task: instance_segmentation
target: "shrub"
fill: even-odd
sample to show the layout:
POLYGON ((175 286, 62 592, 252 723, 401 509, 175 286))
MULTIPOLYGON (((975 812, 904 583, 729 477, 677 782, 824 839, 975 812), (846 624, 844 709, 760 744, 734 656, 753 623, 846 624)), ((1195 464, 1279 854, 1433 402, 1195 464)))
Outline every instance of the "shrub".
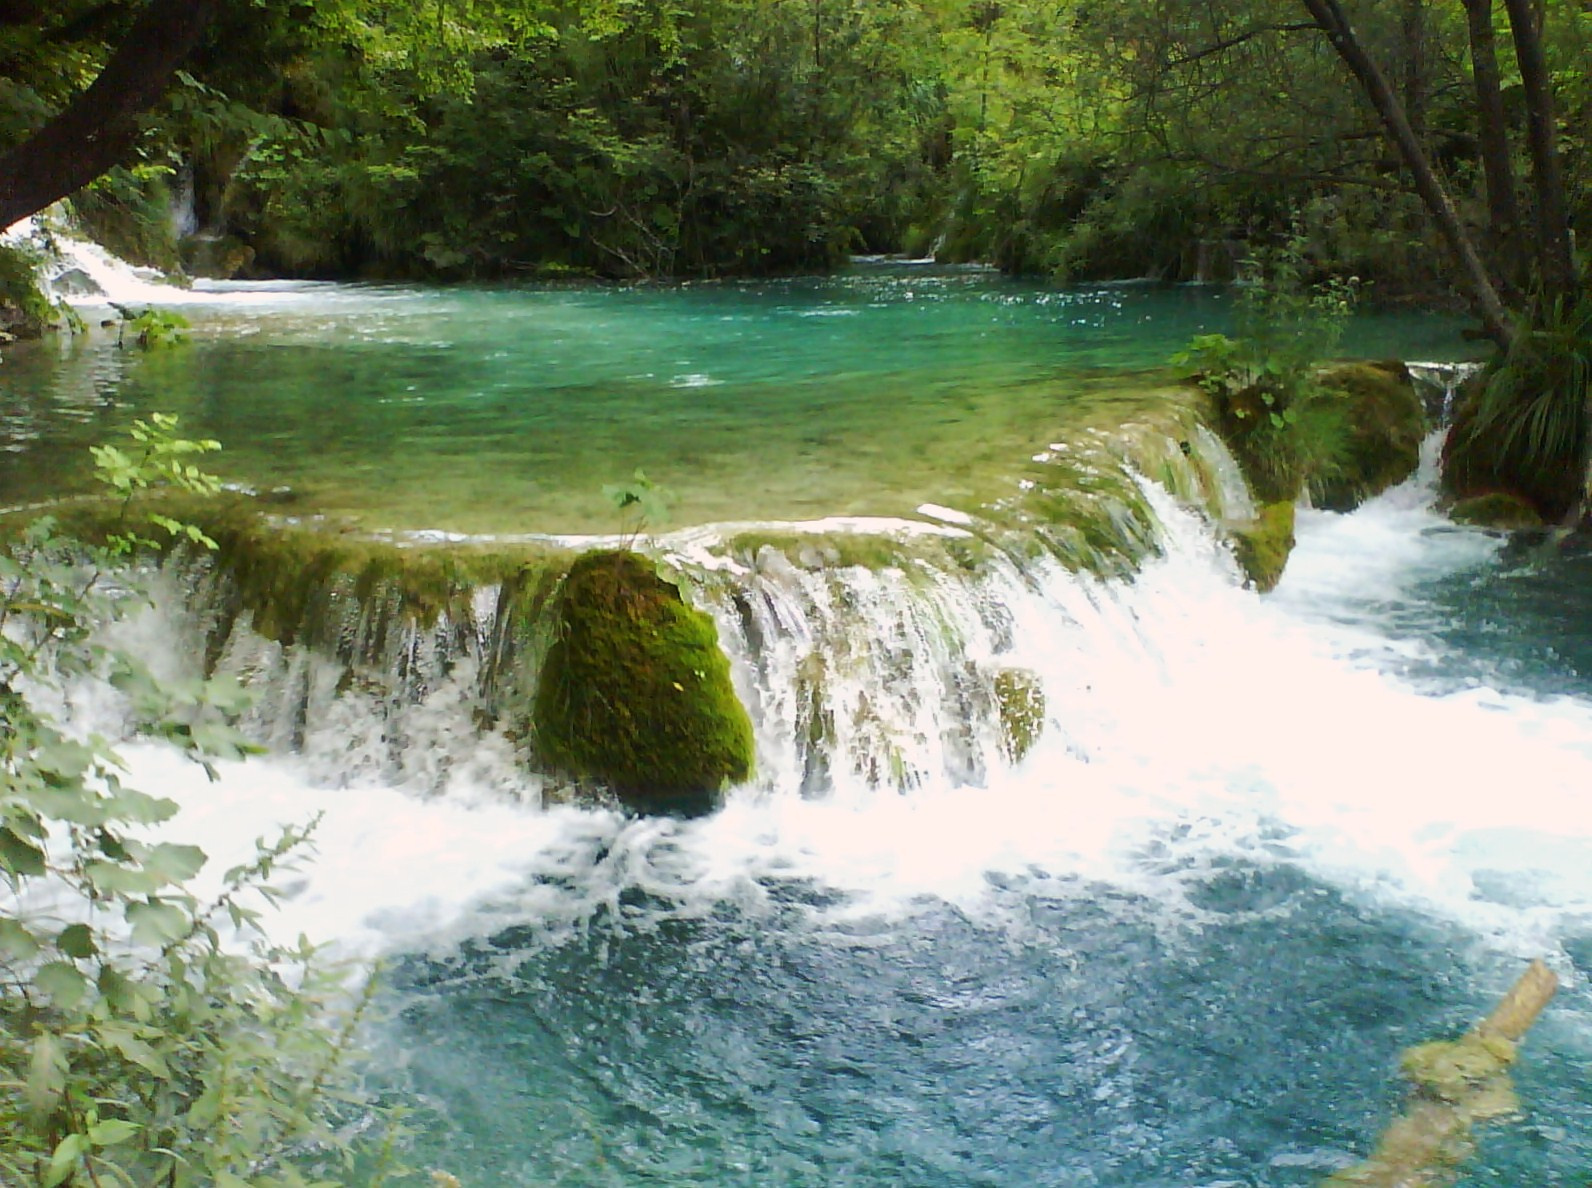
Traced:
MULTIPOLYGON (((223 877, 220 894, 202 904, 187 887, 207 859, 197 847, 160 839, 159 828, 177 812, 174 802, 125 786, 114 746, 98 736, 81 737, 47 707, 69 681, 85 675, 110 679, 126 694, 132 717, 146 733, 170 740, 206 766, 252 749, 231 726, 244 700, 227 682, 158 679, 131 657, 99 642, 98 629, 140 600, 131 554, 144 542, 132 519, 133 496, 157 485, 204 493, 217 485, 192 459, 215 445, 175 436, 175 417, 135 423, 133 446, 97 449, 97 471, 123 507, 122 528, 97 547, 64 539, 47 517, 26 528, 0 552, 0 881, 8 892, 0 911, 0 1182, 17 1185, 296 1185, 319 1180, 347 1154, 332 1135, 339 1112, 359 1108, 340 1093, 344 1062, 369 996, 306 941, 287 947, 271 942, 259 927, 259 902, 272 900, 269 878, 303 852, 309 830, 289 828, 223 877)), ((203 542, 203 533, 158 516, 151 530, 203 542)))

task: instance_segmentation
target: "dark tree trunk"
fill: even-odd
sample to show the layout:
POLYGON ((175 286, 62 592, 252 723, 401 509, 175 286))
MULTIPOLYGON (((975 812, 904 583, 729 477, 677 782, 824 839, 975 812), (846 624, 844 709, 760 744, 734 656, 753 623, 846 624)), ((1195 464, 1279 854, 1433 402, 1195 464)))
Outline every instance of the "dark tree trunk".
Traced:
POLYGON ((1577 286, 1571 247, 1565 185, 1558 150, 1555 105, 1542 39, 1542 17, 1531 0, 1505 0, 1526 98, 1529 143, 1532 160, 1537 222, 1537 260, 1544 292, 1549 299, 1572 296, 1577 286))
POLYGON ((1401 74, 1402 100, 1409 123, 1418 140, 1424 144, 1427 136, 1426 120, 1429 95, 1429 83, 1427 73, 1427 17, 1425 0, 1404 0, 1401 22, 1402 51, 1401 74))
POLYGON ((1487 335, 1506 348, 1515 338, 1515 326, 1480 255, 1405 114, 1404 109, 1387 78, 1357 38, 1339 0, 1302 0, 1303 5, 1362 87, 1413 176, 1418 193, 1460 267, 1461 276, 1470 292, 1487 335))
POLYGON ((0 157, 0 228, 4 228, 87 185, 128 156, 141 130, 140 117, 161 100, 178 68, 203 37, 225 0, 151 0, 93 83, 28 139, 0 157))
POLYGON ((1496 249, 1504 253, 1519 233, 1520 215, 1496 50, 1496 41, 1493 24, 1493 0, 1465 0, 1468 21, 1473 80, 1478 105, 1480 154, 1485 176, 1491 235, 1496 249))

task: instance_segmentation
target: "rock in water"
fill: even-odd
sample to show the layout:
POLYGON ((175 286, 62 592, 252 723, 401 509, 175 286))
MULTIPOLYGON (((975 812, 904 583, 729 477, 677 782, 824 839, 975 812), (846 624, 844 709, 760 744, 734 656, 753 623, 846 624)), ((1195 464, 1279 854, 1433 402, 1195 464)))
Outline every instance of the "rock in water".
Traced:
POLYGON ((647 560, 628 550, 589 553, 577 560, 564 580, 554 612, 554 637, 540 675, 534 705, 535 744, 545 762, 576 777, 606 783, 632 806, 646 810, 707 807, 724 785, 746 779, 752 770, 753 736, 750 720, 734 691, 712 618, 686 604, 677 588, 662 578, 647 560))

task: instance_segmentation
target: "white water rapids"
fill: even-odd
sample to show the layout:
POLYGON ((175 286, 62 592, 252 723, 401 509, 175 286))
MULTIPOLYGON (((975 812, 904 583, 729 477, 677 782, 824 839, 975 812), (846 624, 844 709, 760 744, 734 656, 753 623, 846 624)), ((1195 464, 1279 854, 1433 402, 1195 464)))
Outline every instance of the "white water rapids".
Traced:
MULTIPOLYGON (((1580 697, 1542 698, 1480 686, 1434 695, 1378 668, 1420 646, 1386 633, 1378 608, 1396 607, 1416 581, 1487 562, 1500 543, 1433 513, 1429 472, 1348 516, 1306 512, 1283 585, 1267 598, 1239 588, 1233 562, 1200 519, 1156 493, 1166 550, 1129 583, 1100 582, 1052 567, 1014 568, 915 594, 889 576, 858 570, 756 578, 775 587, 754 657, 732 612, 718 604, 722 634, 758 710, 760 774, 705 820, 637 819, 604 810, 540 805, 536 778, 516 769, 508 742, 471 724, 465 669, 404 714, 400 764, 372 759, 392 752, 393 721, 363 715, 357 694, 321 704, 304 728, 304 750, 226 766, 219 784, 155 746, 130 746, 134 785, 183 801, 172 835, 200 843, 222 870, 278 826, 322 814, 318 860, 306 869, 273 927, 367 952, 439 949, 512 923, 574 924, 636 887, 690 916, 726 903, 756 903, 763 878, 799 878, 849 893, 843 912, 896 912, 929 895, 973 913, 994 909, 989 880, 1004 873, 1073 875, 1161 902, 1169 918, 1197 927, 1202 912, 1184 893, 1214 862, 1295 863, 1355 898, 1410 907, 1463 925, 1487 945, 1521 957, 1545 955, 1574 980, 1560 942, 1592 927, 1592 702, 1580 697), (871 661, 828 668, 830 704, 869 705, 885 721, 910 777, 904 792, 843 755, 867 753, 867 739, 840 740, 822 789, 797 762, 789 681, 802 653, 836 624, 871 661), (994 654, 1039 674, 1048 716, 1040 741, 1019 764, 1006 764, 995 741, 941 718, 949 673, 994 654), (825 625, 811 608, 832 596, 844 604, 825 625), (823 582, 826 593, 792 596, 791 584, 823 582), (1002 608, 1006 630, 989 632, 989 607, 1002 608)), ((162 612, 128 625, 156 655, 189 635, 162 612)))

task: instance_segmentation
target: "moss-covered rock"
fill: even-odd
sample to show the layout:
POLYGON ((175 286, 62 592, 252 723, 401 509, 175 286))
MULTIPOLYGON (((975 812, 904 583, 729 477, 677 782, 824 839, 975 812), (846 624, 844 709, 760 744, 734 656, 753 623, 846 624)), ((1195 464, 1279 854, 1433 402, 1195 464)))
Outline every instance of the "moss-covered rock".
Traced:
POLYGON ((1457 523, 1504 530, 1529 530, 1544 528, 1544 522, 1533 506, 1521 497, 1503 492, 1493 492, 1459 500, 1453 503, 1448 514, 1457 523))
POLYGON ((195 236, 183 240, 181 244, 181 257, 186 270, 191 276, 220 279, 231 279, 247 272, 254 260, 255 252, 253 248, 234 236, 195 236))
POLYGON ((602 781, 633 806, 646 809, 703 808, 725 784, 748 778, 754 755, 751 723, 731 684, 728 664, 711 617, 686 605, 677 588, 664 580, 646 560, 628 551, 603 551, 582 555, 568 571, 554 606, 555 637, 544 661, 534 702, 533 720, 538 751, 546 762, 579 778, 602 781))
POLYGON ((1248 580, 1247 584, 1262 592, 1271 591, 1280 580, 1295 541, 1294 533, 1295 509, 1293 502, 1282 500, 1263 505, 1252 525, 1236 528, 1232 532, 1235 555, 1248 580))
POLYGON ((1346 511, 1414 474, 1419 462, 1420 446, 1426 432, 1425 410, 1409 373, 1402 363, 1349 363, 1324 372, 1319 379, 1323 387, 1345 403, 1348 428, 1344 451, 1334 472, 1317 480, 1312 494, 1317 504, 1330 510, 1346 511))
MULTIPOLYGON (((217 606, 217 632, 224 635, 245 611, 256 633, 284 645, 311 644, 339 653, 347 650, 348 609, 356 607, 374 635, 368 646, 379 651, 384 623, 431 627, 444 615, 457 622, 470 623, 477 592, 485 586, 514 592, 513 607, 539 605, 571 558, 570 550, 542 544, 400 544, 337 530, 335 523, 285 522, 263 512, 256 498, 229 494, 214 497, 163 495, 144 498, 129 513, 115 500, 86 499, 63 502, 50 510, 68 536, 101 544, 112 534, 132 534, 161 546, 171 543, 167 533, 150 519, 157 514, 197 527, 217 545, 211 570, 227 587, 217 606)), ((0 535, 19 528, 38 513, 0 517, 0 535)))
POLYGON ((14 338, 36 338, 55 320, 54 307, 38 285, 35 260, 23 249, 0 245, 0 342, 7 336, 14 338))
POLYGON ((1031 749, 1041 734, 1045 725, 1046 699, 1042 685, 1037 675, 1026 669, 1006 668, 996 673, 993 685, 1002 731, 1002 749, 1011 763, 1019 762, 1031 749))

